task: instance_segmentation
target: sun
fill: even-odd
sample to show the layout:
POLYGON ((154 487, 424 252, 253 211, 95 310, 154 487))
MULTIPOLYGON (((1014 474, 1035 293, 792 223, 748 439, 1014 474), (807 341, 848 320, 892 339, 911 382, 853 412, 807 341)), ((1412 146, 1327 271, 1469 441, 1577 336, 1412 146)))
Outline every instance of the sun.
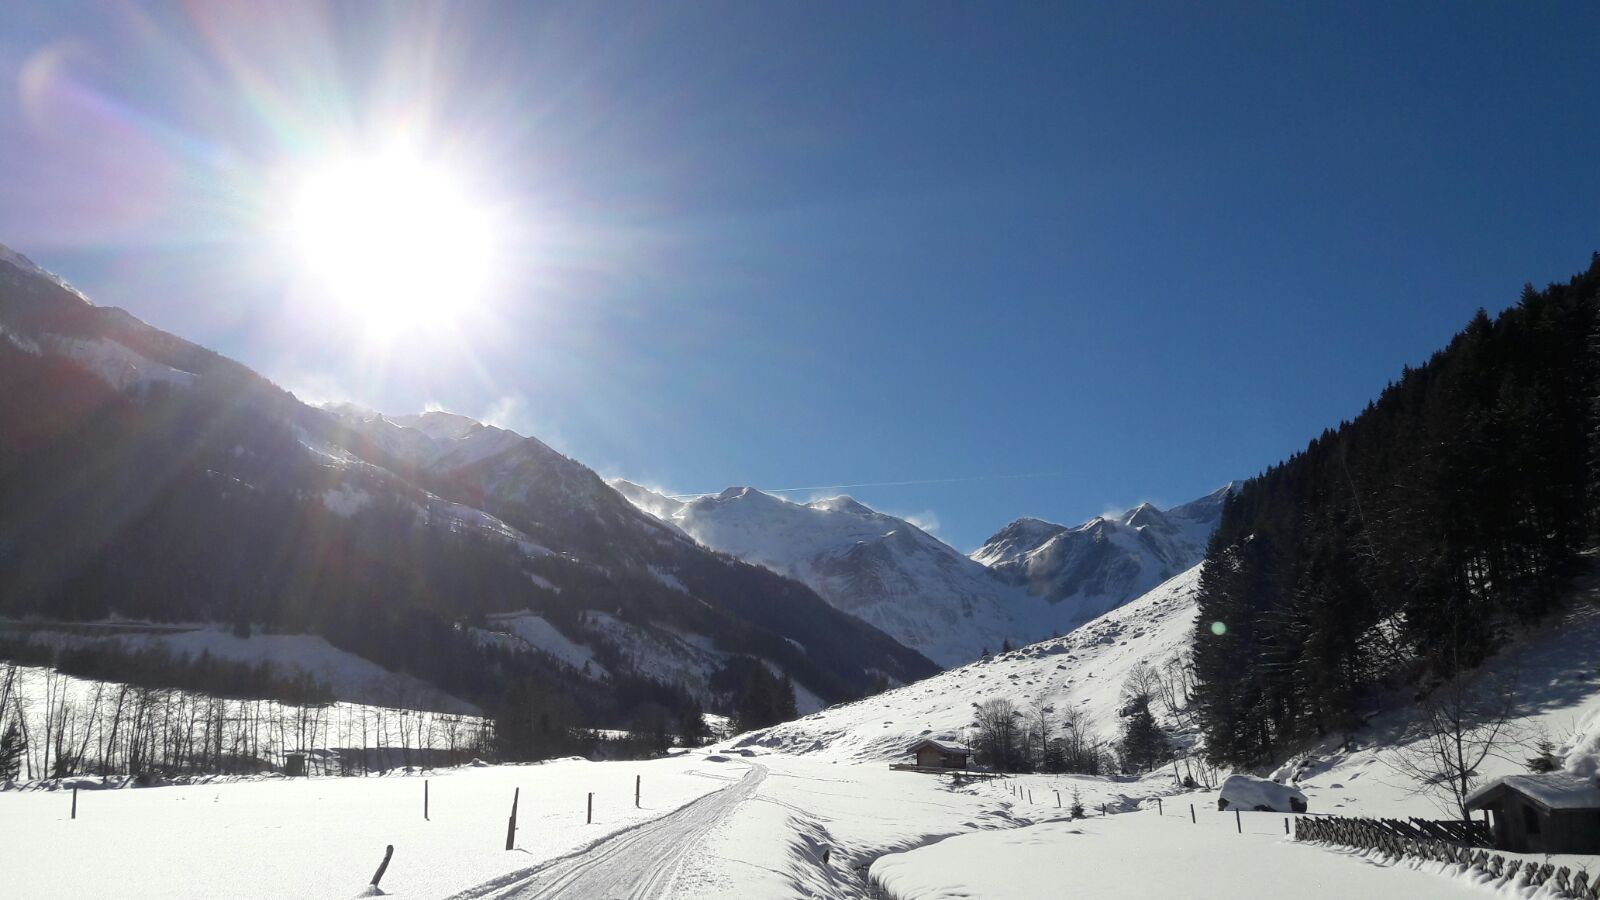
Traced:
POLYGON ((350 158, 322 166, 305 174, 293 199, 291 234, 300 258, 319 290, 355 318, 369 337, 389 338, 403 332, 450 324, 481 302, 493 268, 494 229, 483 204, 474 200, 449 170, 404 153, 395 152, 364 158, 350 158))

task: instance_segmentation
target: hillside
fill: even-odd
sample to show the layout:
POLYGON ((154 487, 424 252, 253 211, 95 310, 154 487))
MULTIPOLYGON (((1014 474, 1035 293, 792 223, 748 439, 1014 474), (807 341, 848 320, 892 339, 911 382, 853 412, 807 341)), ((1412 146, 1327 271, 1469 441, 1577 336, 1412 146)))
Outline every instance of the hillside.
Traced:
POLYGON ((1600 255, 1586 272, 1540 291, 1528 285, 1516 305, 1493 317, 1481 310, 1447 345, 1419 367, 1410 367, 1358 416, 1322 433, 1301 452, 1244 484, 1225 511, 1209 552, 1200 590, 1201 620, 1225 627, 1196 631, 1197 707, 1213 756, 1236 765, 1266 765, 1311 740, 1361 727, 1395 685, 1413 686, 1421 695, 1449 688, 1531 626, 1558 611, 1586 552, 1600 537, 1600 255))
POLYGON ((623 724, 640 709, 726 703, 738 685, 711 688, 724 667, 742 656, 789 675, 813 704, 847 699, 882 681, 909 681, 936 670, 927 659, 828 604, 800 583, 706 550, 627 503, 586 467, 536 440, 441 414, 394 420, 308 406, 237 363, 146 325, 121 310, 99 307, 10 251, 0 257, 0 532, 0 615, 66 623, 123 619, 227 626, 247 640, 253 631, 321 636, 337 648, 487 710, 516 697, 540 697, 560 719, 623 724), (576 668, 543 643, 503 639, 500 615, 540 616, 562 640, 589 648, 598 665, 576 668), (692 666, 664 664, 655 648, 694 660, 692 666))
MULTIPOLYGON (((899 761, 914 742, 928 737, 963 740, 973 723, 976 706, 992 699, 1008 699, 1026 716, 1041 709, 1055 728, 1068 710, 1081 710, 1094 737, 1109 743, 1121 728, 1122 691, 1128 675, 1142 664, 1165 674, 1181 664, 1192 640, 1198 567, 1174 578, 1132 602, 1096 618, 1060 638, 1047 640, 941 673, 929 679, 741 737, 737 744, 802 755, 815 754, 842 761, 899 761)), ((1183 733, 1185 722, 1166 715, 1167 726, 1183 733)))

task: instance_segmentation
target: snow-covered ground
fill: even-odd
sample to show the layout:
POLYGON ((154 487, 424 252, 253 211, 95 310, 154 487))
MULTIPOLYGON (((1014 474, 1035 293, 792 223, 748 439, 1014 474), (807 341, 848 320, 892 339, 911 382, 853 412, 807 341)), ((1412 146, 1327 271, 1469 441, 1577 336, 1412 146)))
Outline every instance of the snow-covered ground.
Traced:
POLYGON ((1057 718, 1068 708, 1080 708, 1103 739, 1114 738, 1120 723, 1121 693, 1127 674, 1142 663, 1161 672, 1188 649, 1192 635, 1199 571, 1197 567, 1166 582, 1144 596, 1061 637, 994 656, 885 693, 835 707, 744 737, 748 744, 797 753, 816 753, 838 760, 892 760, 902 757, 910 745, 923 737, 960 739, 972 722, 975 707, 989 699, 1008 698, 1022 711, 1038 705, 1057 718))
POLYGON ((886 857, 873 864, 870 875, 896 900, 1037 900, 1048 897, 1116 898, 1123 900, 1280 900, 1285 897, 1393 900, 1471 896, 1479 891, 1460 881, 1406 868, 1374 865, 1354 857, 1295 842, 1285 836, 1281 814, 1243 813, 1241 834, 1231 813, 1197 812, 1198 824, 1191 823, 1187 804, 1172 803, 1160 814, 1153 808, 1130 814, 1053 822, 1023 829, 962 835, 921 849, 886 857))
MULTIPOLYGON (((467 767, 431 777, 432 821, 422 822, 420 777, 281 779, 83 793, 77 822, 69 819, 70 799, 60 791, 0 792, 0 869, 18 896, 223 897, 355 896, 390 842, 397 851, 382 888, 395 897, 526 898, 864 898, 985 900, 1063 896, 1135 898, 1335 898, 1532 897, 1531 893, 1438 863, 1407 863, 1288 840, 1285 814, 1217 812, 1217 791, 1182 791, 1168 768, 1138 779, 1027 775, 955 784, 947 777, 889 769, 919 737, 958 736, 971 721, 973 704, 1002 696, 1025 708, 1082 709, 1103 737, 1115 733, 1123 679, 1140 663, 1160 667, 1183 654, 1193 630, 1194 570, 1071 634, 793 722, 650 763, 561 761, 539 766, 467 767), (518 850, 502 850, 511 789, 523 788, 518 850), (644 776, 644 809, 632 810, 633 777, 644 776), (588 791, 596 792, 596 824, 582 823, 588 791), (1089 816, 1067 820, 1075 792, 1089 816)), ((1484 778, 1519 772, 1532 740, 1548 735, 1568 772, 1591 776, 1600 758, 1600 683, 1591 660, 1600 640, 1600 607, 1585 604, 1511 646, 1480 677, 1516 674, 1520 684, 1519 741, 1482 768, 1484 778)), ((1440 818, 1441 812, 1395 766, 1394 748, 1415 738, 1413 710, 1398 702, 1362 733, 1309 749, 1277 774, 1298 779, 1313 814, 1440 818)), ((1558 864, 1600 871, 1600 857, 1551 857, 1558 864)))
POLYGON ((77 820, 71 820, 71 791, 0 793, 0 862, 5 896, 35 898, 282 898, 355 897, 365 888, 389 843, 395 846, 394 858, 380 886, 387 895, 404 898, 439 898, 567 852, 675 809, 728 783, 701 760, 680 758, 628 764, 567 761, 528 766, 465 767, 428 775, 429 820, 423 820, 424 777, 274 779, 223 784, 79 792, 77 820), (514 789, 520 789, 516 850, 503 850, 514 789), (643 778, 643 808, 633 809, 635 775, 643 778), (585 825, 587 793, 595 792, 595 824, 585 825))

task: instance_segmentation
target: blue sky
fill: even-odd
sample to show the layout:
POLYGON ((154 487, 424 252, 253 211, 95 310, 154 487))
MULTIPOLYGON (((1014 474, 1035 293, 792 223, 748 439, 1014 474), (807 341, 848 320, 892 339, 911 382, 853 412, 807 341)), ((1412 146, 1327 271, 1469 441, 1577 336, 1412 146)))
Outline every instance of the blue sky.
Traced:
POLYGON ((241 360, 309 399, 350 399, 394 413, 435 405, 531 432, 603 472, 681 491, 941 480, 848 490, 865 503, 938 523, 937 533, 965 551, 1020 514, 1071 522, 1145 500, 1175 504, 1259 471, 1359 409, 1408 363, 1423 361, 1479 308, 1510 305, 1523 283, 1566 279, 1600 249, 1600 61, 1591 50, 1600 15, 1595 4, 773 4, 291 4, 262 19, 257 4, 45 4, 10 12, 0 43, 0 240, 56 270, 98 299, 241 360), (328 299, 308 295, 281 238, 282 170, 400 130, 455 168, 506 225, 490 297, 446 328, 414 330, 376 345, 328 299))

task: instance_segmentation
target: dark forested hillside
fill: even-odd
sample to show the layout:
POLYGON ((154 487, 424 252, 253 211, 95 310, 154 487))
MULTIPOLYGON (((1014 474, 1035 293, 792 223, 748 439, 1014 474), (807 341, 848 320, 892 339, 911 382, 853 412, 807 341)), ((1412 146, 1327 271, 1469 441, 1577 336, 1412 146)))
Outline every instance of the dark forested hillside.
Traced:
MULTIPOLYGON (((307 406, 244 367, 109 308, 96 307, 38 270, 0 259, 0 617, 69 621, 130 617, 160 622, 225 623, 247 636, 253 628, 320 635, 336 646, 490 710, 549 702, 543 722, 623 725, 646 709, 682 717, 709 697, 704 687, 651 662, 616 636, 700 641, 701 667, 765 660, 825 702, 857 697, 884 679, 911 680, 937 670, 931 662, 826 602, 798 582, 705 550, 639 512, 582 465, 531 439, 503 432, 469 467, 426 469, 383 450, 324 410, 307 406), (604 676, 580 673, 539 652, 511 650, 483 630, 488 616, 523 612, 544 617, 606 664, 604 676), (343 507, 329 497, 358 498, 343 507)), ((84 663, 101 675, 116 668, 103 659, 84 663)))
POLYGON ((1542 291, 1526 288, 1518 304, 1493 318, 1481 312, 1424 366, 1406 369, 1362 414, 1313 440, 1304 451, 1245 484, 1228 506, 1208 551, 1202 582, 1195 651, 1200 708, 1210 752, 1222 762, 1245 765, 1269 759, 1296 740, 1357 724, 1372 693, 1393 679, 1414 680, 1422 690, 1480 662, 1517 626, 1550 612, 1577 556, 1594 538, 1600 450, 1599 253, 1586 273, 1542 291))

